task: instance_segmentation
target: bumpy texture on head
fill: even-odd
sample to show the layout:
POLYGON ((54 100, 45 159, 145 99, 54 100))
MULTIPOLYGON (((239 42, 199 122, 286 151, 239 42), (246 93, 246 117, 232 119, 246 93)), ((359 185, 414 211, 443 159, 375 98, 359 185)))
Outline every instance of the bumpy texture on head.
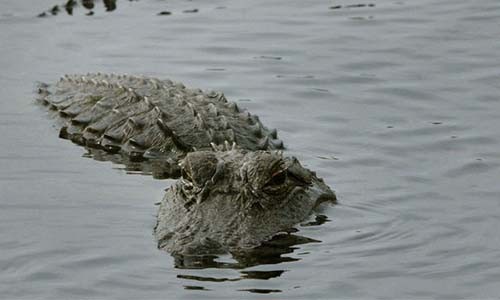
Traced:
POLYGON ((335 195, 315 173, 301 166, 295 158, 284 157, 278 152, 260 151, 250 152, 234 149, 227 151, 201 151, 188 154, 182 162, 182 178, 169 189, 161 203, 155 233, 160 247, 174 254, 213 254, 236 250, 240 251, 257 247, 281 231, 285 231, 308 217, 319 203, 326 201, 335 201, 335 195))
POLYGON ((222 93, 213 92, 205 93, 198 89, 189 89, 180 83, 152 78, 120 75, 97 74, 77 75, 64 77, 54 85, 40 84, 38 91, 40 102, 50 107, 63 121, 60 136, 79 144, 113 153, 121 153, 128 157, 136 160, 153 157, 158 158, 166 157, 177 160, 189 152, 198 150, 209 149, 211 144, 220 145, 226 141, 237 143, 240 148, 252 150, 282 149, 284 144, 277 137, 276 130, 269 130, 260 122, 258 117, 241 109, 233 102, 228 102, 222 93))

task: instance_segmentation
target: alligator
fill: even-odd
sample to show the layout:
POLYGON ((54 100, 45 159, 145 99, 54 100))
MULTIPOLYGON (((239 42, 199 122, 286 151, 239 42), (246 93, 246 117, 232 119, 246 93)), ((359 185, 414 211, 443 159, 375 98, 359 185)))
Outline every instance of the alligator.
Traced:
POLYGON ((65 75, 55 84, 40 83, 38 88, 39 102, 49 107, 61 122, 59 136, 91 149, 99 149, 111 154, 120 153, 123 158, 114 161, 119 163, 152 159, 162 162, 163 169, 171 169, 171 177, 178 173, 178 161, 190 152, 200 150, 209 150, 225 143, 236 143, 240 148, 253 151, 261 150, 284 149, 283 142, 278 139, 276 129, 270 130, 262 124, 258 117, 241 108, 234 102, 227 101, 223 93, 213 91, 204 93, 201 89, 189 89, 180 83, 141 76, 114 75, 96 73, 84 75, 65 75))
POLYGON ((304 221, 324 202, 334 203, 336 199, 334 192, 313 172, 302 166, 295 157, 284 157, 281 151, 248 151, 232 147, 216 151, 199 151, 189 153, 181 163, 182 177, 168 189, 160 205, 155 232, 159 247, 175 255, 210 255, 224 253, 239 253, 250 252, 269 241, 281 233, 286 234, 298 223, 304 221))
POLYGON ((228 101, 223 93, 186 88, 183 84, 144 76, 114 75, 96 73, 84 75, 66 75, 54 84, 39 83, 37 100, 48 108, 59 122, 60 127, 59 136, 94 151, 110 153, 116 163, 153 161, 160 162, 159 169, 168 170, 166 177, 180 178, 169 188, 160 204, 155 232, 159 247, 175 255, 201 255, 225 253, 244 253, 263 246, 281 233, 287 233, 298 223, 308 218, 315 209, 325 202, 335 203, 335 194, 315 173, 302 166, 295 157, 283 157, 283 142, 278 139, 276 130, 265 127, 256 116, 228 101))

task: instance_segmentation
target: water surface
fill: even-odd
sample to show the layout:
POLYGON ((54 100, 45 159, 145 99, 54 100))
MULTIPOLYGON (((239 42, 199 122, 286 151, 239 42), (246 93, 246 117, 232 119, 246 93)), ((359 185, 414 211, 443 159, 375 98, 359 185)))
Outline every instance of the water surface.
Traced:
POLYGON ((500 271, 500 184, 500 139, 498 131, 500 124, 500 4, 496 1, 437 0, 411 1, 301 1, 297 0, 249 1, 164 1, 158 0, 116 1, 116 9, 110 10, 99 0, 92 9, 76 6, 71 15, 64 10, 51 15, 55 0, 25 1, 5 0, 0 2, 0 199, 0 293, 4 299, 166 299, 244 299, 419 298, 498 298, 500 271), (34 102, 33 90, 37 81, 53 82, 65 73, 109 72, 150 75, 184 82, 187 86, 225 91, 226 96, 258 115, 266 126, 276 127, 291 153, 325 179, 338 193, 340 203, 324 212, 329 221, 319 226, 299 227, 300 234, 322 242, 297 245, 279 259, 235 267, 232 256, 218 257, 210 268, 185 268, 169 255, 157 249, 152 233, 157 203, 170 181, 129 173, 119 165, 87 159, 86 150, 58 138, 53 122, 34 102))

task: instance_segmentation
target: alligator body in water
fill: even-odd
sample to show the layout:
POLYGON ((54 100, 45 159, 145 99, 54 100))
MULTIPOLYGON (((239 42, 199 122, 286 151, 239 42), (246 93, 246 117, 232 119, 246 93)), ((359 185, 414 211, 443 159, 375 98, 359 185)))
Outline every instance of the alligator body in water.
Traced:
POLYGON ((212 254, 217 253, 250 251, 270 240, 279 233, 285 233, 298 223, 303 221, 323 202, 335 202, 335 195, 326 184, 311 171, 301 166, 295 157, 283 157, 281 152, 260 151, 250 152, 238 149, 226 149, 218 152, 202 151, 189 153, 182 163, 182 178, 169 188, 160 205, 155 233, 160 247, 174 254, 212 254))
POLYGON ((298 223, 305 220, 321 202, 335 201, 335 195, 326 184, 311 171, 305 168, 293 157, 284 157, 282 153, 283 143, 277 137, 276 130, 268 130, 257 117, 241 109, 234 102, 228 102, 222 93, 213 92, 205 93, 198 89, 189 89, 180 83, 152 78, 120 75, 97 74, 64 76, 54 85, 40 83, 38 91, 39 101, 50 109, 61 123, 60 136, 81 145, 141 162, 148 159, 163 162, 162 168, 172 169, 177 165, 175 177, 181 177, 167 192, 160 205, 155 233, 159 247, 175 254, 212 254, 224 252, 243 252, 261 246, 281 232, 286 232, 298 223))
POLYGON ((135 161, 150 158, 159 159, 176 167, 179 160, 189 152, 209 149, 214 146, 226 143, 236 143, 240 148, 250 150, 267 150, 283 148, 283 142, 278 139, 276 130, 269 130, 260 122, 259 118, 238 107, 236 103, 227 101, 222 93, 215 92, 205 93, 198 89, 188 89, 183 84, 152 78, 121 75, 95 74, 65 76, 54 85, 39 84, 39 101, 52 109, 62 122, 60 136, 81 145, 96 149, 101 149, 109 153, 120 153, 128 160, 135 161))

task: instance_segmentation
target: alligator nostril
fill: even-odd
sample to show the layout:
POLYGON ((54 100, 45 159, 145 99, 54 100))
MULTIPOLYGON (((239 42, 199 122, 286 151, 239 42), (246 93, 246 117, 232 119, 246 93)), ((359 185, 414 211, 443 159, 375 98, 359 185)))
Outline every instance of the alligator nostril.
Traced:
POLYGON ((332 201, 331 202, 335 203, 337 202, 337 198, 335 193, 328 188, 326 189, 329 189, 325 191, 318 197, 317 202, 317 203, 328 202, 332 201))

